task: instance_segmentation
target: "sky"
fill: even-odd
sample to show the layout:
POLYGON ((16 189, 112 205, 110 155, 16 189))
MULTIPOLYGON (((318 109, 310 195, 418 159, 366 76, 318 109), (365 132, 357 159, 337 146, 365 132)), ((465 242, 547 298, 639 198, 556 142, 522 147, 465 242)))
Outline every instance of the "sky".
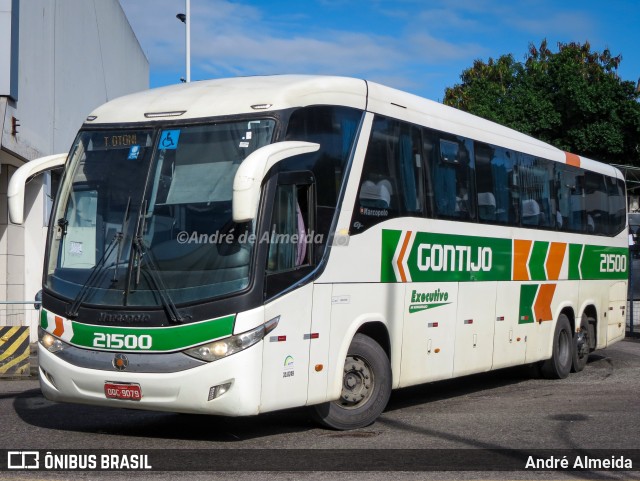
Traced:
MULTIPOLYGON (((601 51, 608 48, 613 55, 623 55, 618 73, 621 79, 636 82, 640 79, 640 0, 280 0, 191 0, 191 80, 198 80, 249 75, 284 74, 315 74, 340 75, 367 79, 441 102, 446 88, 460 83, 460 74, 477 59, 486 60, 511 53, 517 61, 523 61, 530 42, 538 46, 544 38, 553 52, 557 51, 558 42, 589 42, 594 50, 601 51)), ((185 74, 185 25, 176 18, 176 14, 185 12, 185 0, 119 0, 150 63, 150 88, 178 83, 185 74)))

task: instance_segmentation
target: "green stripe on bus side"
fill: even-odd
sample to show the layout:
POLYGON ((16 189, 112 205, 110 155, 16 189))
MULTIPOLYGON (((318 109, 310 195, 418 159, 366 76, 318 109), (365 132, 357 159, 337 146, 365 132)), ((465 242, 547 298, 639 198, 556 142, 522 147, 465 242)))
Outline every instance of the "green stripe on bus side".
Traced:
POLYGON ((381 282, 395 282, 400 279, 396 279, 393 267, 393 258, 398 244, 399 244, 402 232, 397 230, 382 230, 382 241, 381 245, 382 249, 381 254, 381 282))
POLYGON ((512 252, 512 243, 511 239, 427 233, 417 232, 412 246, 410 246, 407 262, 412 281, 417 282, 448 281, 495 281, 511 279, 512 252))
POLYGON ((628 267, 629 261, 628 248, 609 247, 589 245, 585 245, 580 268, 582 279, 605 279, 609 280, 618 279, 628 279, 628 267))
MULTIPOLYGON (((412 243, 404 254, 411 282, 462 281, 506 281, 512 279, 513 248, 511 239, 416 232, 412 243), (486 248, 490 250, 490 267, 482 263, 482 259, 488 260, 486 248)), ((627 278, 629 261, 628 248, 577 244, 568 244, 568 280, 610 280, 627 278)), ((393 259, 405 231, 383 229, 381 243, 381 273, 380 278, 382 282, 401 282, 395 275, 393 259)), ((545 268, 550 242, 544 241, 534 241, 528 263, 531 280, 536 281, 547 280, 545 268)))
POLYGON ((520 295, 519 316, 518 323, 521 324, 533 323, 534 321, 533 306, 539 286, 538 284, 522 284, 520 290, 520 295))
POLYGON ((580 259, 582 255, 582 251, 584 247, 582 244, 569 244, 569 280, 580 280, 580 273, 579 269, 580 263, 580 259))
POLYGON ((533 246, 529 262, 529 268, 531 280, 546 280, 545 263, 550 242, 536 241, 533 246))

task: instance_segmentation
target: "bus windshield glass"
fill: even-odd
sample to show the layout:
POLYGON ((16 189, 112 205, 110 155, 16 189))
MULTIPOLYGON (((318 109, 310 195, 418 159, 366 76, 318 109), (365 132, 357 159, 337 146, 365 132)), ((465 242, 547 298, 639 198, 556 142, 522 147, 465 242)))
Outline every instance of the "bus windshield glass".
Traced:
POLYGON ((274 120, 253 120, 141 130, 82 131, 76 139, 54 210, 49 237, 49 257, 45 286, 59 295, 78 304, 118 306, 160 306, 167 294, 175 304, 184 304, 237 292, 248 286, 254 236, 252 224, 237 224, 232 221, 232 187, 236 169, 250 153, 271 142, 276 124, 274 120))

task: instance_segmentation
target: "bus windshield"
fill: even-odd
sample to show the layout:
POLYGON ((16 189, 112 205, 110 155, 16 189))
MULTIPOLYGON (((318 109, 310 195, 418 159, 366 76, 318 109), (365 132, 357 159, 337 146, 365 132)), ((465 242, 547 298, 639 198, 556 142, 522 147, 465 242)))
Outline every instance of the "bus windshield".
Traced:
POLYGON ((54 210, 49 237, 49 257, 44 286, 75 303, 85 302, 90 305, 127 306, 159 306, 167 294, 177 305, 234 293, 248 286, 253 244, 253 224, 238 225, 232 221, 231 207, 233 179, 238 166, 250 153, 271 142, 276 124, 274 120, 255 119, 203 125, 131 130, 93 130, 80 132, 72 148, 69 162, 54 210))

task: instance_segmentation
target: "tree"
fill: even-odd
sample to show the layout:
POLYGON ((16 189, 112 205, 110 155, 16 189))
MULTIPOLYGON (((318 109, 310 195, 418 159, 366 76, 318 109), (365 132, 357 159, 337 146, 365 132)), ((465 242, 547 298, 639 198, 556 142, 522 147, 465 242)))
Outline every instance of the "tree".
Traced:
POLYGON ((558 43, 558 52, 552 52, 544 39, 538 48, 531 44, 523 62, 516 62, 512 55, 504 55, 496 60, 490 58, 486 63, 479 59, 461 74, 461 83, 446 89, 444 103, 507 126, 549 143, 561 149, 606 162, 640 166, 640 93, 634 82, 621 80, 616 73, 622 59, 621 55, 613 56, 607 48, 601 53, 592 51, 589 43, 558 43))

